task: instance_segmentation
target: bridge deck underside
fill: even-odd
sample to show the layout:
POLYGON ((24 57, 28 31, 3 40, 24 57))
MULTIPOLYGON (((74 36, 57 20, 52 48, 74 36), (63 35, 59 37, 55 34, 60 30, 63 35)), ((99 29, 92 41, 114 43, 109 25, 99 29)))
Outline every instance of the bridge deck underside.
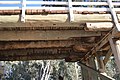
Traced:
MULTIPOLYGON (((47 23, 49 22, 39 23, 37 20, 37 22, 15 23, 11 23, 11 22, 6 24, 5 22, 0 24, 0 60, 12 60, 10 61, 17 60, 30 60, 57 59, 64 59, 67 61, 76 61, 82 59, 100 40, 101 39, 107 34, 112 27, 111 22, 109 27, 105 29, 99 28, 95 30, 88 29, 87 26, 86 22, 76 23, 55 23, 57 22, 47 23)), ((106 44, 103 48, 103 54, 100 55, 106 55, 106 53, 109 49, 110 48, 109 45, 106 44)))
MULTIPOLYGON (((88 12, 84 14, 78 13, 74 14, 75 21, 74 19, 74 21, 70 23, 68 14, 63 14, 61 11, 59 15, 57 12, 54 12, 58 14, 51 14, 49 13, 40 15, 39 9, 38 11, 34 10, 34 13, 32 10, 26 11, 26 14, 25 23, 19 22, 21 17, 20 17, 21 11, 19 10, 12 11, 8 10, 1 10, 0 13, 0 60, 29 60, 58 59, 64 59, 67 61, 75 61, 83 59, 87 58, 86 57, 86 55, 90 55, 92 54, 88 54, 96 45, 112 28, 113 27, 111 15, 109 14, 100 14, 102 13, 96 14, 90 14, 90 12, 88 12), (35 14, 37 15, 31 15, 33 14, 31 13, 35 14)), ((105 56, 110 48, 108 41, 101 49, 103 53, 99 55, 101 55, 105 56)), ((117 14, 119 19, 120 18, 120 14, 117 14)), ((44 11, 40 12, 43 13, 47 13, 44 11)))

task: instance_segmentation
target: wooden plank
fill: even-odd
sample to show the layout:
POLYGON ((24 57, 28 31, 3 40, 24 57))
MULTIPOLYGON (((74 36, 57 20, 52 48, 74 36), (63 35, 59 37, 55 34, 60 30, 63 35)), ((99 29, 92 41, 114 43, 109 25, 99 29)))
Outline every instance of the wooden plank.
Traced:
POLYGON ((20 31, 25 30, 23 31, 30 30, 82 30, 84 28, 85 24, 83 23, 54 23, 56 22, 51 23, 41 22, 43 23, 35 22, 32 23, 30 22, 23 23, 20 22, 16 23, 6 23, 8 24, 4 23, 0 24, 0 31, 6 30, 4 31, 18 30, 22 30, 20 31))
POLYGON ((74 37, 86 37, 97 36, 101 36, 101 33, 99 32, 86 32, 83 30, 53 30, 41 31, 37 30, 33 31, 29 30, 31 31, 0 31, 0 35, 1 33, 0 37, 0 41, 11 41, 12 39, 12 41, 16 40, 14 41, 18 40, 16 41, 25 40, 63 40, 68 39, 74 37))
POLYGON ((113 25, 113 23, 111 22, 93 22, 95 23, 91 22, 92 23, 89 22, 87 23, 86 24, 85 30, 88 31, 108 31, 112 29, 113 25))
MULTIPOLYGON (((52 22, 56 23, 54 22, 58 23, 62 23, 69 22, 69 19, 67 14, 50 14, 46 15, 26 15, 26 22, 41 22, 42 24, 42 22, 46 23, 50 22, 48 23, 54 23, 52 22)), ((81 23, 84 22, 111 22, 111 15, 109 14, 93 14, 95 15, 91 14, 87 15, 79 14, 74 14, 74 19, 73 23, 78 22, 76 23, 81 22, 81 23)), ((0 17, 0 23, 4 23, 13 22, 15 23, 19 21, 19 15, 4 15, 6 16, 2 15, 0 17)), ((118 18, 120 19, 120 14, 118 14, 119 17, 118 18)))
MULTIPOLYGON (((49 60, 52 59, 50 60, 60 59, 64 59, 70 56, 71 53, 70 52, 71 48, 44 48, 36 49, 38 48, 34 49, 19 49, 5 50, 1 50, 0 53, 0 61, 8 61, 9 59, 9 61, 24 60, 49 60)), ((79 54, 79 55, 80 56, 82 53, 79 54)))
POLYGON ((114 55, 116 64, 120 72, 120 63, 119 65, 120 61, 120 51, 119 53, 120 47, 120 41, 118 40, 114 42, 113 43, 113 39, 111 37, 109 40, 112 51, 112 52, 114 55))
POLYGON ((84 43, 84 44, 79 41, 81 40, 55 40, 51 41, 0 41, 0 50, 4 50, 17 49, 21 49, 36 48, 52 48, 67 47, 71 47, 71 46, 75 48, 73 49, 77 49, 72 51, 78 52, 75 50, 79 50, 79 52, 87 52, 89 48, 90 48, 95 44, 90 44, 84 43), (77 46, 75 45, 79 46, 79 49, 73 46, 77 46))

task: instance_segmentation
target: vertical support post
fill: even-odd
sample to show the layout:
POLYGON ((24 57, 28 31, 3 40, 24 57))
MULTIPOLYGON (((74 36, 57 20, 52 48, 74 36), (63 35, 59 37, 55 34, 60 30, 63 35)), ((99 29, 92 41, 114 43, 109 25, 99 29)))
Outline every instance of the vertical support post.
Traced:
POLYGON ((99 70, 101 73, 105 73, 105 66, 103 60, 104 60, 102 56, 98 55, 103 53, 102 52, 102 51, 98 52, 97 53, 97 59, 99 70))
POLYGON ((75 67, 76 73, 76 80, 79 80, 78 70, 78 66, 76 61, 75 63, 75 67))
POLYGON ((22 3, 22 8, 21 21, 24 22, 25 22, 25 17, 26 5, 26 0, 22 0, 21 5, 22 3))
POLYGON ((116 64, 120 72, 120 40, 114 41, 113 40, 111 37, 109 40, 112 51, 112 52, 114 55, 116 64))
MULTIPOLYGON (((85 69, 89 71, 90 72, 94 72, 92 73, 98 74, 101 79, 102 80, 116 80, 106 75, 102 74, 98 71, 89 66, 88 66, 85 64, 79 62, 78 65, 80 65, 82 68, 82 70, 85 69)), ((83 79, 81 80, 90 80, 92 79, 85 78, 83 79)), ((87 73, 85 77, 88 77, 90 76, 87 76, 87 73)), ((84 73, 85 75, 85 72, 84 73)), ((95 80, 95 79, 94 78, 94 80, 95 80)))
POLYGON ((68 0, 69 10, 69 16, 70 22, 74 21, 74 18, 72 5, 72 0, 68 0))
POLYGON ((112 3, 112 0, 107 0, 109 5, 109 7, 111 14, 114 24, 118 31, 120 31, 120 26, 118 20, 117 15, 114 9, 114 7, 112 3))
POLYGON ((81 68, 82 80, 89 80, 89 76, 88 71, 89 70, 85 69, 82 65, 81 68))
MULTIPOLYGON (((95 59, 92 57, 90 58, 89 59, 89 66, 95 69, 96 69, 95 59)), ((93 72, 89 72, 90 78, 89 80, 98 80, 98 74, 97 74, 93 72)))
POLYGON ((111 48, 110 48, 105 57, 103 61, 104 63, 104 65, 106 65, 108 61, 112 54, 112 52, 111 48))
POLYGON ((99 60, 100 67, 101 71, 100 69, 101 73, 105 73, 105 66, 103 61, 103 57, 100 57, 99 60))

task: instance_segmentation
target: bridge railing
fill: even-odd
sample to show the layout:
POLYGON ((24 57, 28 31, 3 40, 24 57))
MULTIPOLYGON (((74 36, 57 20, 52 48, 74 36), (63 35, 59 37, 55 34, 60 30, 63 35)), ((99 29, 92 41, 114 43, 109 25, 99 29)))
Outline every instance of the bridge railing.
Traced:
MULTIPOLYGON (((109 12, 110 12, 109 6, 107 0, 83 0, 85 1, 81 0, 71 0, 53 1, 52 0, 46 1, 40 1, 42 0, 38 1, 39 0, 35 1, 37 0, 30 1, 32 0, 15 0, 17 1, 9 0, 10 1, 5 0, 4 1, 0 1, 0 10, 17 10, 17 9, 21 10, 21 21, 25 22, 26 9, 27 10, 42 10, 57 11, 68 11, 69 15, 70 14, 69 18, 70 16, 70 21, 74 20, 74 15, 73 17, 74 11, 85 12, 83 11, 98 12, 102 11, 109 12)), ((115 8, 113 9, 118 12, 119 10, 120 12, 120 0, 113 0, 112 4, 113 4, 115 8)))

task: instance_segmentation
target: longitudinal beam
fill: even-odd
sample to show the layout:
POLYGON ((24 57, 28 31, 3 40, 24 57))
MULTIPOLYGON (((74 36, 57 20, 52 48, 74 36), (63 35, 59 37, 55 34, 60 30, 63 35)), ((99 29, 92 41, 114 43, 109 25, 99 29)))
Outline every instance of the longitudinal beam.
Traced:
POLYGON ((29 30, 31 31, 0 31, 0 35, 1 33, 0 37, 0 41, 19 41, 24 40, 22 41, 27 40, 63 40, 75 37, 86 37, 97 36, 101 36, 101 33, 99 32, 87 32, 83 30, 47 30, 43 31, 35 30, 36 31, 32 30, 33 31, 29 30))
POLYGON ((79 40, 53 40, 51 41, 4 41, 0 42, 0 50, 8 50, 12 49, 10 50, 15 49, 22 49, 37 48, 53 48, 68 47, 73 47, 74 49, 72 50, 76 51, 79 50, 79 52, 83 51, 81 52, 88 51, 88 49, 92 47, 94 44, 91 44, 83 43, 79 40))
POLYGON ((75 59, 76 60, 82 57, 83 57, 84 53, 81 53, 71 52, 71 48, 67 47, 62 47, 60 48, 47 48, 33 49, 35 48, 31 49, 19 49, 5 50, 0 50, 0 61, 4 61, 8 60, 12 61, 19 60, 46 60, 53 59, 51 60, 58 59, 65 59, 71 57, 70 59, 75 59))
POLYGON ((43 60, 48 59, 46 60, 51 59, 64 59, 70 55, 70 49, 68 48, 50 48, 42 49, 44 48, 40 49, 18 49, 8 50, 4 50, 0 51, 0 60, 4 61, 5 60, 13 60, 11 61, 20 60, 43 60))

